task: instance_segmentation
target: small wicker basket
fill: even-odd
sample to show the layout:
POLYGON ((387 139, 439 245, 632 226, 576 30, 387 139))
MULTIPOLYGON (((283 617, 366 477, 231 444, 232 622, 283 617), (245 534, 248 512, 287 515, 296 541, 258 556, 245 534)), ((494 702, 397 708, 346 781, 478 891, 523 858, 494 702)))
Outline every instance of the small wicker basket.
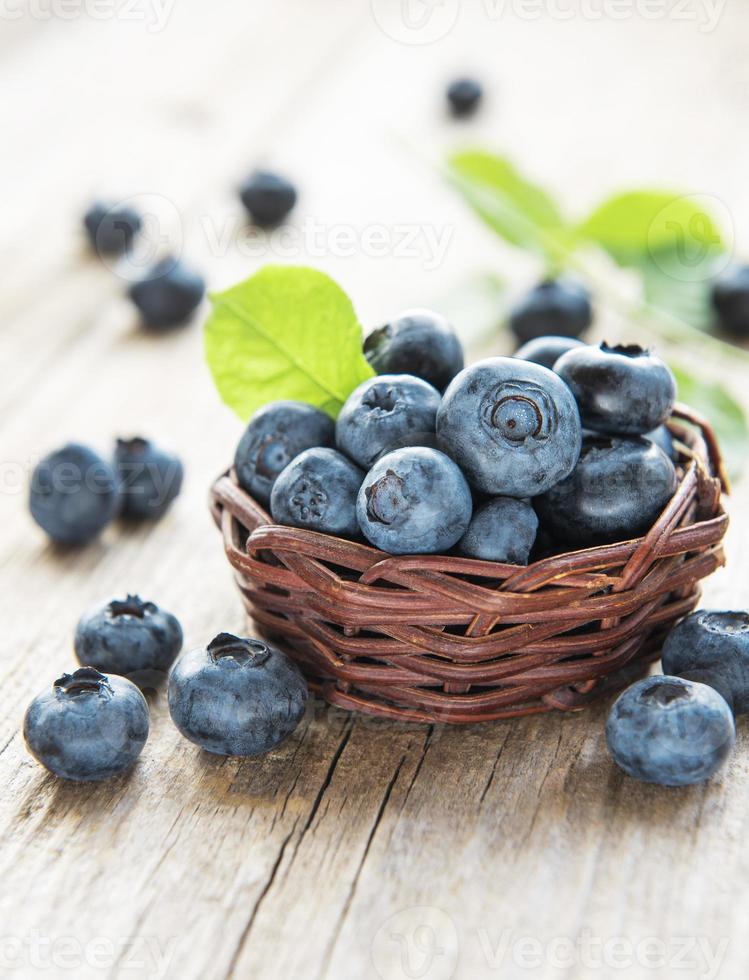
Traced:
POLYGON ((312 688, 333 704, 393 719, 421 722, 469 723, 561 709, 574 710, 633 681, 658 657, 663 635, 699 602, 699 581, 725 563, 721 543, 729 521, 721 505, 721 491, 729 488, 717 443, 709 425, 688 407, 678 406, 669 425, 680 454, 678 490, 649 532, 641 538, 540 559, 526 568, 447 555, 393 557, 360 543, 274 524, 269 516, 238 484, 234 472, 220 477, 211 490, 211 506, 250 619, 262 634, 279 642, 302 667, 312 688))

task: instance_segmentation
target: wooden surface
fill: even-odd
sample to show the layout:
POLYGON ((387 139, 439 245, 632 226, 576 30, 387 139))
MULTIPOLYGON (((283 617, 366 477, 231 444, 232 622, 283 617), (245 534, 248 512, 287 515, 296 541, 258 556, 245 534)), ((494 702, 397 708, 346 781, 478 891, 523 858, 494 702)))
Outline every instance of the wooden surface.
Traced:
MULTIPOLYGON (((92 194, 134 195, 181 219, 184 253, 220 289, 278 254, 249 254, 234 194, 235 182, 258 160, 285 168, 303 192, 294 225, 322 227, 323 249, 292 245, 281 258, 326 268, 347 288, 367 326, 406 306, 444 303, 469 338, 479 335, 475 309, 460 317, 462 289, 475 272, 495 271, 515 284, 533 277, 533 266, 499 248, 423 161, 472 138, 506 149, 580 213, 604 193, 626 183, 665 183, 719 196, 747 247, 746 141, 748 9, 730 0, 713 32, 673 18, 524 19, 511 10, 491 21, 483 4, 462 4, 452 31, 429 46, 405 43, 381 30, 385 0, 214 0, 210 5, 177 0, 161 32, 138 20, 0 18, 0 130, 3 134, 0 323, 2 486, 0 581, 3 635, 0 771, 0 972, 13 976, 256 978, 713 977, 746 977, 749 961, 743 934, 749 909, 747 738, 742 722, 736 752, 724 774, 708 785, 675 792, 637 784, 621 776, 605 754, 601 710, 456 729, 393 726, 314 705, 301 729, 278 751, 256 762, 208 757, 178 737, 161 697, 152 701, 152 737, 132 774, 97 787, 63 784, 46 775, 25 752, 19 729, 27 701, 72 663, 72 631, 84 606, 109 594, 137 590, 180 615, 189 645, 201 645, 220 630, 242 630, 241 608, 206 506, 207 487, 229 458, 242 427, 218 401, 201 360, 200 322, 163 339, 142 335, 123 296, 123 277, 85 254, 78 217, 92 194), (82 554, 50 548, 26 514, 25 483, 36 458, 69 437, 107 449, 115 436, 138 432, 175 445, 189 468, 185 491, 169 516, 154 530, 113 528, 82 554), (467 69, 483 75, 490 93, 483 116, 460 129, 441 114, 440 89, 453 72, 467 69), (420 246, 370 255, 361 233, 374 225, 413 231, 420 246), (338 227, 354 229, 354 248, 341 248, 338 227)), ((707 585, 710 604, 747 605, 746 484, 734 494, 729 567, 707 585)))

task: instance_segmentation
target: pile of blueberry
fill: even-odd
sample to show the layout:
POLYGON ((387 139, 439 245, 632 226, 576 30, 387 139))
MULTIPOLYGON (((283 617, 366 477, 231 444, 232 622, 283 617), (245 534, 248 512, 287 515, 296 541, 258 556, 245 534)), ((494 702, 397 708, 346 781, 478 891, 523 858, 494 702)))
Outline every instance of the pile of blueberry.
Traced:
POLYGON ((108 461, 86 445, 71 442, 44 457, 34 469, 30 485, 29 501, 32 517, 54 542, 64 545, 81 546, 90 542, 117 517, 157 520, 163 515, 180 492, 183 479, 183 466, 178 457, 141 436, 128 439, 117 439, 112 459, 108 461))
POLYGON ((363 352, 378 375, 356 387, 344 404, 336 423, 311 405, 287 401, 270 403, 252 417, 235 453, 235 472, 240 485, 269 509, 276 523, 366 541, 391 554, 449 553, 505 563, 526 564, 538 539, 547 551, 583 547, 636 537, 647 531, 677 489, 674 447, 666 427, 677 394, 672 372, 656 355, 637 346, 589 346, 572 337, 535 337, 511 357, 493 357, 465 368, 462 348, 450 324, 436 312, 410 310, 368 335, 363 352))
POLYGON ((284 653, 259 640, 219 633, 207 646, 179 655, 184 637, 177 617, 134 594, 95 606, 83 615, 76 629, 74 648, 81 667, 59 678, 32 701, 24 718, 24 735, 29 751, 44 767, 57 776, 78 781, 98 781, 128 770, 139 757, 149 734, 149 708, 142 689, 156 687, 168 676, 168 701, 171 718, 182 735, 210 753, 253 757, 272 750, 292 732, 304 715, 308 694, 307 685, 298 669, 284 653))

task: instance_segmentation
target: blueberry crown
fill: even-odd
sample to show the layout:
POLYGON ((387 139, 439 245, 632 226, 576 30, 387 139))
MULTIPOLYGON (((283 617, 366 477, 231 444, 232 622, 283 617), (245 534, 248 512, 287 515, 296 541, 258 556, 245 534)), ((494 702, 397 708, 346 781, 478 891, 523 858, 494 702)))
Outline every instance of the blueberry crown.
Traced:
POLYGON ((152 602, 144 601, 140 596, 128 594, 126 598, 122 600, 113 600, 108 604, 107 611, 108 615, 112 618, 127 616, 143 619, 149 614, 154 612, 156 608, 152 602))
POLYGON ((239 665, 253 667, 262 665, 270 657, 270 652, 266 644, 259 640, 251 638, 241 638, 229 633, 219 633, 207 646, 208 653, 213 662, 232 661, 239 665))
POLYGON ((96 669, 92 667, 80 667, 71 674, 65 673, 54 681, 53 688, 65 697, 75 697, 87 694, 97 694, 104 697, 111 697, 114 693, 107 677, 96 669))
POLYGON ((636 358, 636 357, 649 356, 650 351, 637 344, 622 345, 620 344, 610 345, 605 341, 600 344, 600 350, 605 353, 609 353, 618 354, 625 357, 636 358))
POLYGON ((146 453, 150 446, 150 440, 140 436, 136 436, 128 439, 117 438, 117 449, 120 451, 125 451, 130 454, 134 454, 138 455, 146 453))

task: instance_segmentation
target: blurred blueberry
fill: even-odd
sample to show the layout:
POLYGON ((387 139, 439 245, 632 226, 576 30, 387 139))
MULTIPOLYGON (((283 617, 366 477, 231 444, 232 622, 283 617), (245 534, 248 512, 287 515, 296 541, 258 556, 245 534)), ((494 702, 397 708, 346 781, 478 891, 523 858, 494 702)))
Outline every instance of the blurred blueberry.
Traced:
POLYGON ((140 313, 144 326, 153 330, 162 330, 181 325, 187 321, 201 303, 205 293, 205 283, 203 277, 174 257, 167 257, 152 267, 144 278, 130 286, 128 294, 140 313))
POLYGON ((123 512, 126 516, 136 518, 158 519, 164 514, 181 490, 184 472, 180 459, 175 455, 164 450, 141 436, 128 439, 117 439, 114 460, 121 483, 123 495, 123 512))
POLYGON ((240 187, 240 197, 253 222, 260 227, 270 227, 280 224, 288 215, 297 203, 297 193, 295 187, 288 179, 276 173, 264 170, 255 170, 240 187))
POLYGON ((92 249, 102 255, 121 255, 129 249, 134 238, 141 228, 142 222, 140 214, 134 209, 126 205, 119 205, 113 202, 95 202, 84 215, 84 226, 92 249))
POLYGON ((509 325, 519 343, 523 344, 534 339, 551 335, 576 338, 580 337, 592 323, 593 315, 589 294, 583 285, 572 279, 561 278, 542 281, 521 297, 510 310, 509 325))

